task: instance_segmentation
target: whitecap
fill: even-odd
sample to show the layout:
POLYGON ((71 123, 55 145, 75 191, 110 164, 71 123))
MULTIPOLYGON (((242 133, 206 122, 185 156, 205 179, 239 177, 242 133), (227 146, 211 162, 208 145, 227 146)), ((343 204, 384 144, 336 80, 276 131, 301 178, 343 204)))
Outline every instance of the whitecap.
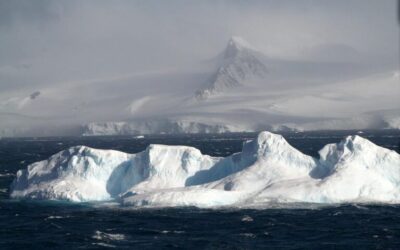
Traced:
POLYGON ((63 216, 53 215, 48 217, 44 220, 62 219, 64 218, 68 218, 71 216, 63 216))
POLYGON ((247 215, 244 215, 241 219, 242 222, 252 222, 253 220, 253 218, 247 215))
POLYGON ((254 234, 250 233, 242 233, 239 235, 244 237, 251 238, 256 238, 256 236, 254 234))
POLYGON ((112 248, 116 248, 116 246, 114 245, 101 242, 96 243, 98 242, 94 243, 91 244, 94 245, 104 247, 112 248))
POLYGON ((98 230, 97 229, 92 237, 94 239, 104 241, 118 241, 125 240, 125 235, 121 234, 114 234, 102 232, 98 230))
POLYGON ((0 173, 0 177, 5 177, 12 176, 16 176, 14 174, 10 173, 0 173))

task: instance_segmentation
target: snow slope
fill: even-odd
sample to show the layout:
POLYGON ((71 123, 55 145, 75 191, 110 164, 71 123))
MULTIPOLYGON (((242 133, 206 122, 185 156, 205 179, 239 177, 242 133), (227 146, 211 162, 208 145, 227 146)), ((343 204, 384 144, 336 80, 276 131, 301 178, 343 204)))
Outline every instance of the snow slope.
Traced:
POLYGON ((192 147, 180 146, 151 145, 142 153, 130 154, 109 150, 99 150, 81 146, 74 147, 54 155, 47 160, 31 164, 24 170, 19 170, 11 188, 11 198, 66 200, 78 202, 85 201, 101 201, 115 199, 127 206, 193 206, 204 207, 227 206, 250 206, 267 205, 272 202, 286 203, 297 202, 323 203, 366 202, 400 203, 400 155, 395 152, 378 146, 359 136, 349 136, 337 144, 329 144, 319 151, 320 158, 316 159, 300 152, 288 144, 282 136, 268 132, 261 132, 256 139, 244 143, 242 151, 225 158, 213 157, 202 155, 200 151, 192 147))

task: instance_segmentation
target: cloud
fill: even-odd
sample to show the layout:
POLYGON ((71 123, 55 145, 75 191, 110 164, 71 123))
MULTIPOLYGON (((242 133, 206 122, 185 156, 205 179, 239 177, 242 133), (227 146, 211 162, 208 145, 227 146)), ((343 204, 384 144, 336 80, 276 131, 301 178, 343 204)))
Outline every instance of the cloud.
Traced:
POLYGON ((140 0, 94 1, 39 0, 34 2, 29 0, 0 0, 0 70, 0 90, 37 85, 43 85, 74 80, 82 80, 90 78, 113 77, 117 75, 194 63, 213 57, 222 50, 230 36, 239 34, 268 55, 282 57, 301 57, 305 51, 331 44, 336 44, 369 56, 371 61, 382 60, 397 63, 399 38, 396 20, 395 0, 379 1, 368 0, 334 1, 294 0, 284 1, 245 1, 241 0, 231 1, 224 0, 188 1, 177 0, 165 1, 156 0, 144 1, 140 0), (17 65, 29 65, 28 69, 17 65), (14 70, 4 71, 7 67, 14 70))

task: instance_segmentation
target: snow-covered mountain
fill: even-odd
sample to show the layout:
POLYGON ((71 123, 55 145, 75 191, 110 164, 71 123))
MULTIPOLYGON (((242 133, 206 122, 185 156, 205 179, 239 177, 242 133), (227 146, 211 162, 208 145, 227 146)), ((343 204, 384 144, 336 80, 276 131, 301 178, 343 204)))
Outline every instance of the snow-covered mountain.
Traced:
POLYGON ((253 206, 268 206, 268 204, 301 202, 316 203, 380 202, 385 203, 400 203, 400 155, 394 151, 380 147, 359 136, 348 136, 339 143, 327 145, 321 149, 319 159, 306 155, 294 148, 281 136, 267 132, 262 132, 253 140, 244 143, 242 152, 236 153, 226 158, 212 157, 205 155, 195 148, 184 146, 151 145, 144 151, 137 154, 127 154, 119 151, 94 149, 83 146, 73 147, 58 153, 43 161, 34 163, 23 170, 19 170, 11 188, 11 198, 65 200, 76 202, 116 200, 125 205, 142 206, 192 206, 205 207, 228 206, 244 207, 253 206))
POLYGON ((84 134, 90 135, 140 134, 159 133, 190 133, 259 131, 263 130, 278 131, 342 130, 357 129, 398 129, 400 118, 400 101, 397 97, 400 92, 399 75, 390 71, 364 77, 322 85, 298 88, 294 86, 288 89, 274 87, 272 83, 267 90, 263 85, 243 86, 235 88, 200 102, 194 102, 174 107, 172 112, 166 109, 169 119, 151 118, 145 118, 135 121, 105 122, 94 122, 84 127, 84 134), (378 108, 373 100, 380 102, 378 108))
MULTIPOLYGON (((398 69, 382 65, 372 65, 356 60, 345 61, 324 59, 319 61, 316 55, 313 60, 289 58, 275 58, 256 49, 243 39, 238 37, 233 37, 217 56, 210 60, 185 65, 181 67, 167 68, 144 72, 134 72, 106 77, 89 79, 78 78, 69 81, 37 85, 33 88, 26 87, 15 91, 0 91, 0 136, 30 136, 67 135, 107 135, 163 133, 214 133, 271 130, 366 129, 399 128, 400 112, 400 82, 398 69)), ((338 53, 342 47, 338 46, 334 51, 338 53)))
POLYGON ((225 90, 243 85, 248 81, 255 80, 262 80, 267 74, 267 68, 257 57, 256 52, 249 43, 240 37, 232 37, 229 41, 227 47, 224 52, 223 57, 218 67, 217 71, 206 86, 196 91, 195 95, 198 100, 206 99, 211 96, 223 92, 225 90))

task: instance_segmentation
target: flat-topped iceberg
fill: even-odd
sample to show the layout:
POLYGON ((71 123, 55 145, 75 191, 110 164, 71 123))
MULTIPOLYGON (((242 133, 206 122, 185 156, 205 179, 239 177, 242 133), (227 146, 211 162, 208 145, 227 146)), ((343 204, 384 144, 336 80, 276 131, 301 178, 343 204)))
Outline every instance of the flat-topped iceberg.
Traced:
POLYGON ((19 170, 15 179, 11 186, 11 198, 66 200, 74 202, 116 200, 124 205, 141 206, 196 206, 200 207, 233 206, 239 207, 275 203, 305 202, 310 203, 336 203, 359 202, 400 203, 400 155, 394 151, 380 147, 359 136, 350 136, 336 144, 328 144, 319 151, 320 159, 306 155, 294 148, 281 136, 268 132, 261 132, 256 139, 244 143, 242 152, 223 158, 204 155, 196 148, 184 146, 151 145, 144 151, 134 155, 112 150, 102 150, 81 146, 76 146, 53 155, 49 159, 31 164, 24 170, 19 170))

